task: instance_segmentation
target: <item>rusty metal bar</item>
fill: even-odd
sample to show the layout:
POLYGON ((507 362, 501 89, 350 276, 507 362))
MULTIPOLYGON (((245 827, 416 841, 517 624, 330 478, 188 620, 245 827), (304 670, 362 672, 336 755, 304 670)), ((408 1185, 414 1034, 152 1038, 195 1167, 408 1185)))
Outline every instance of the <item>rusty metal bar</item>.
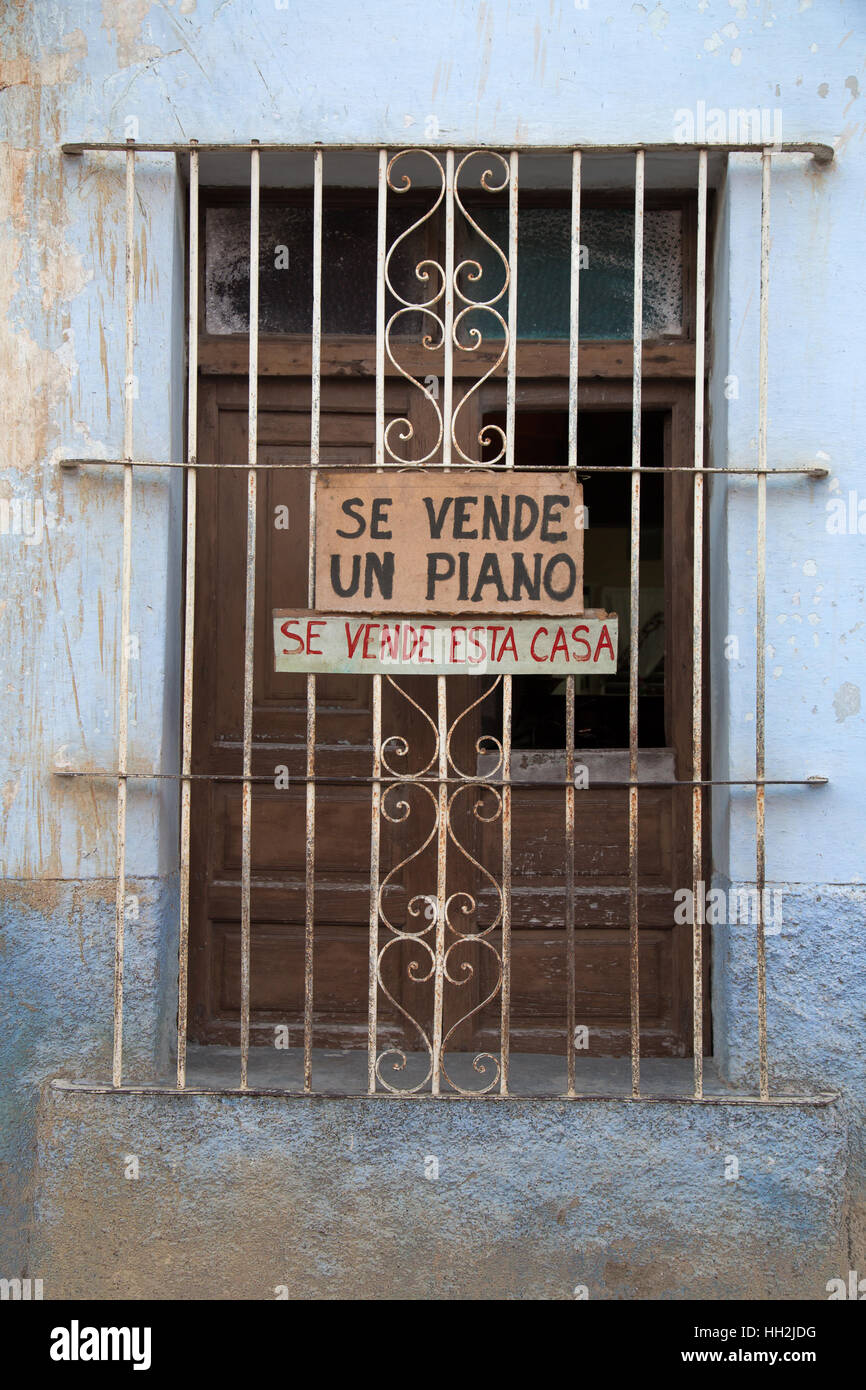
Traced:
MULTIPOLYGON (((533 1102, 558 1103, 567 1098, 585 1105, 615 1102, 641 1105, 668 1104, 695 1105, 692 1093, 656 1093, 635 1097, 625 1093, 614 1091, 567 1097, 559 1093, 538 1093, 531 1096, 533 1102)), ((441 1101, 506 1103, 515 1098, 492 1091, 473 1093, 458 1091, 443 1094, 437 1097, 421 1092, 380 1091, 375 1094, 376 1100, 406 1103, 420 1101, 436 1104, 441 1101)), ((304 1093, 283 1088, 249 1087, 245 1089, 192 1086, 187 1088, 186 1095, 214 1096, 241 1095, 290 1099, 303 1097, 304 1093)), ((818 1092, 813 1094, 774 1095, 768 1102, 772 1107, 805 1106, 822 1108, 839 1102, 839 1093, 818 1092)), ((753 1096, 711 1095, 702 1097, 700 1104, 709 1107, 746 1107, 766 1105, 753 1096)), ((52 1089, 75 1091, 97 1095, 112 1094, 114 1088, 94 1083, 74 1083, 58 1077, 50 1082, 52 1089)), ((176 1096, 180 1094, 174 1087, 124 1085, 117 1093, 131 1095, 176 1096)), ((368 1099, 367 1093, 331 1091, 324 1093, 331 1100, 368 1099)))
MULTIPOLYGON (((807 463, 801 466, 760 469, 756 467, 703 467, 703 474, 757 477, 762 474, 769 477, 794 475, 821 479, 829 477, 829 469, 807 463)), ((628 465, 581 465, 577 471, 579 475, 618 473, 651 473, 656 475, 680 470, 675 465, 642 466, 636 469, 628 465)), ((464 469, 474 472, 497 472, 505 470, 503 463, 480 466, 476 463, 452 461, 447 470, 442 463, 425 463, 425 471, 454 471, 464 469)), ((60 468, 70 470, 83 466, 124 466, 128 461, 122 458, 66 458, 57 461, 60 468)), ((255 464, 255 468, 271 472, 283 469, 309 469, 308 461, 289 461, 255 464)), ((132 464, 137 468, 187 468, 187 461, 166 461, 135 459, 132 464)), ((210 463, 199 460, 196 467, 200 473, 208 469, 242 469, 247 472, 252 465, 246 463, 210 463)), ((352 470, 381 471, 381 466, 375 463, 353 462, 352 470)), ((518 473, 532 471, 525 469, 515 469, 518 473)))
POLYGON ((443 322, 444 326, 443 439, 443 468, 450 469, 452 456, 453 404, 453 341, 455 298, 454 278, 455 258, 455 164, 454 149, 449 149, 446 154, 445 225, 445 282, 443 322))
MULTIPOLYGON (((379 941, 379 880, 380 874, 382 735, 382 676, 374 675, 372 679, 372 729, 373 751, 371 807, 370 894, 368 968, 368 1092, 374 1095, 376 1091, 379 941)), ((378 151, 376 307, 375 456, 376 472, 382 472, 384 464, 385 317, 386 287, 388 158, 386 148, 378 151)))
MULTIPOLYGON (((387 783, 439 783, 439 777, 383 775, 379 778, 359 776, 326 776, 317 774, 310 778, 298 775, 295 780, 303 785, 309 779, 320 785, 368 785, 377 780, 387 783)), ((764 779, 760 783, 754 778, 726 779, 701 779, 697 784, 704 787, 727 786, 828 786, 829 778, 817 774, 800 779, 764 779)), ((247 780, 242 774, 214 773, 190 774, 188 781, 237 782, 248 780, 255 784, 273 784, 273 775, 253 775, 247 780)), ((118 769, 83 769, 53 768, 52 775, 61 778, 88 778, 114 780, 121 775, 118 769)), ((124 774, 127 781, 136 780, 187 780, 182 774, 150 771, 140 772, 129 771, 124 774)), ((661 782, 645 778, 633 783, 640 787, 695 786, 695 779, 671 779, 661 782)), ((525 781, 527 786, 548 788, 563 788, 562 780, 533 779, 525 781)), ((615 780, 594 780, 593 786, 597 788, 625 787, 633 784, 629 779, 615 780)), ((496 787, 504 785, 504 779, 483 777, 484 784, 496 787)), ((466 777, 450 777, 445 780, 450 784, 466 784, 466 777)), ((515 782, 512 776, 510 786, 515 782)))
POLYGON ((516 360, 518 326, 517 322, 518 270, 518 206, 519 168, 517 151, 511 151, 509 161, 509 202, 508 271, 509 277, 507 311, 508 344, 506 372, 506 448, 505 463, 507 469, 514 469, 515 461, 516 360))
MULTIPOLYGON (((502 725, 502 963, 500 1040, 501 1048, 500 1093, 508 1095, 510 1064, 511 967, 512 861, 512 792, 510 783, 512 742, 512 675, 504 674, 503 680, 502 725)), ((517 341, 519 156, 517 151, 512 151, 509 160, 509 227, 508 258, 509 280, 507 325, 508 335, 506 418, 506 468, 513 470, 515 462, 516 356, 517 341)))
POLYGON ((315 852, 316 784, 314 780, 316 727, 316 676, 308 673, 306 681, 306 765, 307 771, 305 813, 305 922, 304 945, 304 1088, 309 1093, 312 1089, 313 974, 314 964, 315 852))
MULTIPOLYGON (((765 667, 766 643, 766 476, 759 476, 757 482, 756 674, 755 737, 756 812, 757 966, 759 1068, 759 1091, 761 1099, 769 1097, 767 1039, 766 956, 764 913, 765 865, 765 791, 762 782, 765 769, 765 667)), ((762 156, 760 307, 759 316, 759 393, 758 468, 766 468, 767 450, 769 290, 771 159, 770 149, 764 149, 762 156)))
POLYGON ((134 210, 135 200, 135 153, 130 147, 126 152, 125 216, 125 309, 123 511, 120 622, 120 654, 118 676, 118 771, 116 817, 116 876, 112 1078, 114 1087, 122 1082, 123 1004, 126 878, 127 781, 129 700, 130 621, 134 427, 134 314, 135 280, 134 210))
MULTIPOLYGON (((304 954, 304 1090, 309 1093, 312 1089, 314 974, 315 853, 316 796, 315 771, 316 719, 316 675, 309 673, 306 682, 306 770, 307 774, 305 818, 305 931, 304 954)), ((320 454, 322 295, 322 248, 323 156, 321 150, 316 150, 313 157, 313 294, 312 319, 311 445, 309 496, 308 587, 308 607, 315 608, 316 480, 320 454)))
MULTIPOLYGON (((437 877, 434 968, 433 1024, 431 1043, 431 1095, 440 1095, 442 1055, 446 935, 448 804, 447 687, 445 676, 437 676, 437 726, 438 778, 437 811, 437 877)), ((455 156, 453 148, 446 150, 445 179, 445 270, 443 320, 444 328, 443 447, 442 464, 446 471, 451 467, 454 420, 453 393, 453 343, 455 308, 455 156)))
MULTIPOLYGON (((695 1105, 692 1093, 654 1093, 636 1097, 618 1091, 566 1097, 559 1093, 532 1094, 532 1101, 560 1103, 565 1098, 585 1104, 597 1104, 615 1101, 626 1104, 651 1105, 661 1103, 695 1105)), ((446 1092, 435 1098, 422 1092, 378 1091, 374 1098, 383 1101, 437 1103, 441 1101, 459 1101, 506 1103, 513 1098, 493 1091, 473 1093, 464 1091, 446 1092)), ((239 1095, 281 1098, 300 1098, 305 1093, 282 1088, 248 1087, 242 1091, 238 1088, 220 1088, 196 1086, 187 1088, 186 1095, 218 1096, 239 1095)), ((813 1094, 774 1095, 768 1102, 773 1107, 797 1106, 824 1107, 839 1102, 839 1093, 820 1092, 813 1094)), ((709 1107, 752 1107, 763 1103, 753 1096, 705 1095, 699 1103, 709 1107)), ((114 1088, 92 1083, 76 1083, 57 1078, 50 1082, 52 1089, 84 1092, 88 1094, 111 1094, 114 1088)), ((181 1094, 175 1088, 125 1085, 118 1089, 120 1094, 174 1096, 181 1094)), ((367 1093, 327 1092, 328 1098, 333 1100, 366 1099, 367 1093)))
POLYGON ((387 150, 379 149, 378 156, 377 196, 377 251, 376 282, 375 415, 375 468, 380 471, 384 462, 385 310, 386 299, 385 272, 387 233, 387 173, 388 165, 387 150))
MULTIPOLYGON (((251 774, 253 715, 255 592, 257 502, 257 480, 255 467, 248 469, 245 626, 244 641, 243 758, 241 886, 241 992, 240 1011, 241 1089, 247 1088, 250 1033, 251 874, 252 788, 251 774)), ((253 146, 250 157, 250 262, 248 416, 248 464, 255 464, 257 457, 259 254, 260 156, 258 148, 253 146)))
POLYGON ((316 485, 320 454, 321 412, 321 351, 322 329, 322 232, 323 210, 323 157, 320 149, 314 153, 313 177, 313 248, 312 349, 310 477, 309 491, 310 521, 308 556, 308 603, 312 610, 315 602, 315 576, 314 549, 316 530, 316 485))
POLYGON ((577 468, 577 431, 579 366, 579 289, 580 255, 581 191, 581 151, 575 151, 572 158, 571 221, 570 294, 569 341, 569 424, 568 467, 573 470, 577 468))
POLYGON ((181 814, 180 837, 180 910, 178 959, 177 1086, 182 1089, 186 1086, 186 1053, 188 1022, 188 974, 189 952, 191 788, 192 710, 194 667, 194 630, 195 608, 197 480, 196 473, 197 434, 199 233, 198 222, 199 188, 199 155, 194 149, 190 156, 189 201, 188 371, 187 406, 186 537, 183 687, 181 814))
POLYGON ((567 1064, 567 1094, 572 1097, 575 1093, 575 1065, 576 994, 575 925, 575 747, 574 740, 575 718, 575 677, 568 675, 565 684, 565 744, 566 756, 565 779, 565 846, 566 854, 565 917, 567 968, 566 976, 567 996, 566 1006, 567 1022, 566 1052, 567 1064))
POLYGON ((438 798, 437 803, 437 876, 435 937, 431 1091, 433 1095, 440 1095, 441 1056, 442 1052, 446 925, 448 814, 447 688, 445 676, 437 676, 438 798))
MULTIPOLYGON (((704 390, 706 267, 707 155, 704 149, 699 156, 697 214, 696 293, 696 357, 694 415, 693 577, 692 708, 692 767, 694 780, 701 778, 703 755, 703 699, 702 676, 703 650, 703 580, 704 446, 704 390)), ((696 1098, 703 1096, 703 924, 695 910, 693 916, 693 1035, 694 1093, 696 1098)), ((697 904, 699 900, 698 882, 702 879, 702 849, 703 799, 701 785, 694 785, 692 795, 692 903, 697 904)))
MULTIPOLYGON (((565 922, 567 966, 567 1027, 566 1048, 567 1070, 567 1095, 575 1095, 576 963, 575 902, 575 677, 568 674, 565 684, 565 747, 566 753, 565 826, 566 876, 565 922)), ((581 152, 575 151, 572 158, 570 296, 569 357, 569 421, 568 468, 575 475, 577 468, 579 362, 579 300, 581 189, 581 152)))
POLYGON ((372 708, 373 774, 371 808, 370 903, 368 969, 368 1090, 371 1095, 376 1092, 378 973, 379 871, 381 816, 381 738, 382 677, 377 675, 373 677, 372 708))
POLYGON ((512 676, 506 675, 503 679, 503 716, 502 749, 503 784, 501 789, 502 801, 502 939, 501 1056, 500 1091, 506 1096, 509 1090, 512 951, 511 931, 512 925, 512 792, 510 779, 512 747, 512 676))
MULTIPOLYGON (((629 775, 632 784, 629 789, 629 961, 632 1094, 636 1096, 640 1093, 640 1001, 639 978, 638 889, 638 702, 640 614, 640 472, 633 470, 631 491, 629 703, 629 775)), ((641 384, 643 313, 643 257, 645 162, 644 152, 640 149, 635 156, 635 215, 633 333, 632 431, 632 468, 639 469, 641 454, 641 384)))
MULTIPOLYGON (((189 142, 140 143, 135 146, 138 152, 187 154, 194 143, 201 152, 209 153, 249 151, 253 149, 275 153, 310 152, 310 144, 246 141, 248 142, 189 142)), ((584 144, 580 148, 584 154, 621 155, 646 152, 650 154, 669 153, 685 156, 696 153, 703 147, 697 144, 682 142, 654 142, 635 145, 584 144)), ((803 142, 781 142, 773 148, 776 154, 810 154, 818 163, 830 163, 834 157, 834 148, 824 142, 807 141, 803 142)), ((68 141, 61 144, 61 152, 71 157, 88 152, 108 152, 125 150, 130 142, 68 141)), ((737 143, 713 143, 710 148, 714 154, 759 153, 762 145, 753 142, 737 143)), ((328 143, 320 142, 318 146, 334 152, 369 153, 378 151, 377 145, 328 143)), ((566 145, 534 145, 522 148, 525 154, 570 153, 574 147, 566 145)), ((495 150, 497 146, 475 141, 472 145, 450 147, 452 151, 495 150)), ((423 145, 406 144, 405 149, 437 149, 428 142, 423 145)))

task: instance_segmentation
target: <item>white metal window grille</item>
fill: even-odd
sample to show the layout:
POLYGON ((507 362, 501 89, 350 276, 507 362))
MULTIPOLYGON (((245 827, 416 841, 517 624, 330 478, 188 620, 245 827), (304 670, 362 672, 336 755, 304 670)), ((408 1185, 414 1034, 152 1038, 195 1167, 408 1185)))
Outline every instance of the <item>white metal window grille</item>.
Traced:
MULTIPOLYGON (((833 157, 829 146, 789 143, 770 149, 746 145, 562 149, 571 161, 571 251, 568 378, 568 469, 578 471, 579 289, 582 169, 587 155, 626 155, 633 160, 634 219, 631 465, 602 465, 590 471, 631 474, 628 803, 630 1056, 632 1099, 653 1099, 641 1087, 638 867, 639 863, 638 652, 640 542, 644 205, 647 161, 658 155, 689 154, 697 161, 696 293, 693 471, 692 777, 683 784, 692 788, 692 888, 698 896, 704 795, 713 780, 703 777, 704 475, 742 474, 756 477, 757 596, 754 776, 726 784, 755 788, 755 964, 759 1073, 756 1094, 731 1100, 769 1100, 765 923, 765 788, 780 781, 767 776, 765 759, 766 539, 767 476, 827 473, 819 467, 769 468, 767 426, 770 201, 772 157, 804 152, 825 163, 833 157), (704 458, 708 155, 760 151, 762 161, 758 448, 755 468, 707 468, 704 458)), ((369 1095, 506 1097, 514 1093, 510 1084, 511 675, 502 676, 502 733, 493 770, 470 776, 456 766, 450 754, 447 679, 437 675, 436 749, 427 769, 413 776, 390 767, 382 725, 382 682, 393 678, 376 674, 373 679, 370 898, 367 1082, 369 1095), (475 1058, 483 1083, 475 1090, 459 1085, 447 1073, 442 997, 448 970, 450 919, 445 873, 451 835, 449 809, 456 788, 483 783, 495 796, 502 846, 498 948, 499 1052, 475 1058), (428 1064, 423 1083, 404 1089, 383 1077, 377 1033, 383 935, 399 932, 383 920, 379 852, 381 823, 389 818, 388 797, 410 780, 425 787, 434 807, 439 870, 431 926, 410 939, 427 954, 434 993, 433 1028, 423 1038, 428 1064)), ((134 456, 134 391, 125 390, 122 459, 63 459, 66 468, 115 462, 123 471, 117 767, 63 774, 116 779, 116 882, 112 1089, 124 1088, 123 1056, 127 793, 132 779, 175 776, 181 786, 180 885, 176 1090, 201 1090, 187 1083, 191 781, 191 770, 197 475, 216 464, 198 454, 197 421, 199 290, 199 156, 243 154, 249 161, 249 316, 246 604, 242 767, 241 946, 239 1079, 236 1089, 249 1092, 250 1006, 252 785, 253 687, 257 481, 260 468, 300 466, 258 462, 260 169, 263 154, 298 152, 299 147, 263 144, 67 143, 64 154, 123 153, 126 167, 125 376, 129 384, 135 368, 135 293, 134 236, 137 155, 172 154, 189 165, 188 435, 186 459, 167 463, 134 456), (186 481, 185 607, 181 767, 177 773, 133 773, 128 768, 129 654, 133 481, 136 468, 183 468, 186 481)), ((445 369, 435 448, 415 466, 436 470, 478 467, 458 443, 454 381, 461 320, 481 309, 497 320, 506 384, 506 421, 497 458, 483 466, 513 469, 517 364, 518 193, 521 152, 439 149, 374 152, 378 160, 375 367, 375 469, 406 465, 392 421, 385 423, 385 362, 407 376, 392 353, 392 328, 402 314, 420 312, 439 332, 445 369), (400 191, 399 162, 408 153, 431 160, 439 189, 432 211, 444 203, 445 263, 425 261, 419 272, 426 295, 414 302, 401 298, 389 280, 388 199, 400 191), (482 188, 508 190, 508 247, 491 246, 502 259, 505 283, 492 299, 471 299, 455 258, 455 219, 468 214, 460 195, 460 170, 478 153, 486 157, 482 188), (400 302, 386 322, 386 289, 400 302)), ((307 686, 306 791, 306 877, 303 1093, 313 1093, 315 892, 315 852, 317 817, 316 675, 308 675, 307 686)), ((563 1047, 567 1060, 567 1099, 576 1099, 574 938, 575 808, 574 676, 567 676, 565 693, 567 738, 562 789, 566 888, 566 937, 570 963, 563 1047)), ((331 149, 308 149, 313 194, 312 231, 311 411, 309 461, 311 535, 315 535, 315 483, 320 460, 323 168, 331 149)), ((681 1097, 724 1103, 703 1089, 702 925, 693 926, 693 1087, 681 1097)), ((312 544, 309 571, 309 606, 314 607, 312 544)))

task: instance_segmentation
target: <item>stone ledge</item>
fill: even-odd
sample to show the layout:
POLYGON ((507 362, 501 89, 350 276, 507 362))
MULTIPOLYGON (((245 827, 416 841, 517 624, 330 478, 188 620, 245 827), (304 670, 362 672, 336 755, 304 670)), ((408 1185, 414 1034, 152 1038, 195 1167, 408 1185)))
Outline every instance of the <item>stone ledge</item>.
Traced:
POLYGON ((99 1093, 68 1085, 45 1088, 39 1115, 37 1215, 31 1273, 44 1279, 45 1298, 271 1298, 282 1285, 293 1299, 572 1299, 576 1286, 601 1299, 826 1298, 825 1284, 848 1270, 844 1217, 846 1122, 836 1103, 718 1105, 595 1099, 591 1105, 530 1098, 498 1105, 377 1104, 373 1098, 308 1097, 302 1100, 233 1094, 99 1093), (138 1157, 139 1179, 124 1178, 124 1165, 132 1154, 138 1157), (725 1180, 733 1156, 740 1167, 737 1181, 725 1180))

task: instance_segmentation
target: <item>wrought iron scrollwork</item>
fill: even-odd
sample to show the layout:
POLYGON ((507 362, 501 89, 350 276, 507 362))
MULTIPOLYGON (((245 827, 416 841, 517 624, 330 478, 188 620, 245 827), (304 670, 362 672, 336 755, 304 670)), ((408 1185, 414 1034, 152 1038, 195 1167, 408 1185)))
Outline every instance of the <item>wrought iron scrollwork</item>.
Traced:
POLYGON ((438 431, 435 443, 421 458, 407 459, 397 452, 394 446, 397 438, 405 444, 415 437, 414 425, 407 416, 389 421, 384 433, 385 449, 394 462, 420 465, 433 459, 440 450, 443 436, 443 418, 439 403, 419 379, 406 370, 394 355, 393 328, 399 320, 408 315, 419 314, 433 330, 422 334, 422 346, 431 353, 441 348, 445 338, 445 324, 434 307, 441 302, 445 293, 446 275, 444 267, 434 259, 424 258, 415 265, 415 276, 422 285, 432 284, 430 297, 412 301, 406 298, 395 288, 391 276, 392 259, 397 248, 433 218, 445 195, 445 172, 439 159, 429 150, 401 151, 392 158, 387 169, 388 189, 400 195, 413 187, 410 175, 404 172, 398 182, 393 181, 395 166, 410 154, 423 156, 430 160, 438 173, 440 185, 437 197, 430 208, 396 238, 386 253, 384 275, 387 288, 400 306, 388 319, 385 329, 385 350, 388 358, 402 377, 418 390, 434 411, 438 431))
MULTIPOLYGON (((495 456, 486 460, 471 457, 460 446, 456 433, 458 420, 470 400, 506 359, 508 353, 509 331, 507 321, 495 306, 507 293, 512 278, 508 258, 501 248, 483 229, 467 210, 460 196, 460 175, 470 161, 482 154, 477 151, 462 157, 455 174, 454 201, 469 225, 498 256, 503 266, 503 283, 497 292, 487 297, 474 298, 462 290, 460 283, 461 273, 465 271, 467 282, 474 283, 483 279, 484 271, 479 260, 469 259, 460 262, 454 273, 454 295, 465 306, 455 315, 452 333, 454 347, 466 353, 478 351, 484 341, 483 331, 475 324, 469 325, 465 320, 474 313, 488 314, 502 327, 502 350, 496 361, 475 381, 455 408, 450 425, 452 444, 464 462, 491 465, 500 461, 506 453, 506 438, 504 430, 498 425, 486 425, 477 433, 477 442, 481 449, 489 447, 497 437, 501 447, 495 456), (461 328, 466 332, 470 342, 461 341, 461 328)), ((484 156, 497 160, 503 171, 503 181, 495 184, 493 169, 484 168, 478 181, 480 188, 489 193, 502 192, 508 186, 509 168, 506 158, 496 152, 483 152, 484 156)))
MULTIPOLYGON (((501 941, 506 901, 502 881, 465 844, 460 819, 485 825, 502 821, 506 802, 498 785, 505 772, 503 741, 489 733, 475 739, 475 753, 496 753, 495 766, 482 775, 462 766, 454 750, 455 736, 465 722, 502 684, 498 675, 448 723, 442 683, 438 722, 393 676, 384 677, 397 698, 396 708, 420 720, 426 734, 419 753, 399 731, 383 735, 377 753, 384 787, 379 814, 391 826, 418 824, 417 842, 381 880, 375 898, 376 930, 374 960, 376 985, 426 1058, 426 1073, 420 1080, 399 1084, 398 1075, 406 1070, 410 1053, 402 1047, 388 1045, 371 1060, 376 1083, 391 1093, 414 1094, 441 1081, 453 1091, 465 1095, 484 1094, 499 1085, 503 1062, 494 1052, 479 1051, 471 1059, 472 1068, 483 1080, 479 1087, 468 1086, 454 1075, 453 1057, 463 1031, 503 993, 504 964, 501 941), (410 959, 400 967, 412 985, 430 986, 426 999, 427 1013, 418 1018, 386 982, 384 966, 407 951, 410 959), (429 891, 416 893, 403 905, 404 921, 391 907, 402 875, 414 865, 416 883, 421 864, 431 877, 429 891), (458 1019, 444 1025, 443 996, 452 1004, 474 980, 477 988, 483 976, 483 998, 476 993, 458 1019), (466 885, 447 891, 457 865, 466 870, 466 885), (478 921, 481 895, 488 922, 478 921), (437 868, 430 862, 435 845, 437 868)), ((490 466, 506 456, 506 435, 498 425, 477 431, 478 458, 464 451, 457 438, 457 425, 469 401, 505 360, 509 349, 509 326, 499 307, 513 282, 507 255, 468 210, 464 198, 472 160, 484 160, 476 186, 483 193, 502 193, 509 185, 509 165, 504 155, 474 150, 459 160, 450 186, 444 161, 430 150, 403 150, 387 164, 387 189, 399 196, 413 187, 411 175, 401 166, 410 155, 433 163, 436 186, 430 207, 393 241, 385 254, 382 272, 386 286, 398 306, 386 322, 384 347, 389 361, 435 412, 436 442, 425 454, 411 459, 398 452, 416 437, 410 418, 391 419, 384 431, 386 457, 392 464, 415 467, 441 460, 445 434, 463 463, 490 466), (408 314, 417 314, 429 328, 420 341, 431 352, 444 348, 448 321, 452 347, 468 361, 484 344, 484 332, 476 320, 483 316, 502 331, 501 352, 463 396, 446 421, 438 401, 397 358, 402 339, 392 330, 408 314), (396 287, 392 271, 396 250, 433 219, 444 202, 491 250, 503 271, 486 293, 478 292, 492 274, 478 259, 464 258, 452 269, 450 285, 444 264, 425 256, 413 268, 423 293, 414 301, 396 287), (499 444, 495 458, 482 459, 479 455, 499 444)), ((454 266, 453 245, 445 263, 454 266)))

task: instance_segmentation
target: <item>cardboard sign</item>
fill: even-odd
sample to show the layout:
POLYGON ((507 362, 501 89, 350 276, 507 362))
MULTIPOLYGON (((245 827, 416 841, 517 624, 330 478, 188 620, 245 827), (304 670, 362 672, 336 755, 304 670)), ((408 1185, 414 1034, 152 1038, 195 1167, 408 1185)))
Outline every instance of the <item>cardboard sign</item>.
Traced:
POLYGON ((390 618, 291 610, 273 610, 276 672, 368 674, 538 674, 553 675, 613 673, 616 669, 617 617, 599 611, 557 619, 519 618, 432 619, 422 616, 390 618))
POLYGON ((448 474, 415 471, 355 472, 341 469, 319 472, 316 487, 315 594, 317 611, 341 613, 437 613, 450 615, 531 614, 572 617, 583 612, 583 509, 581 484, 566 472, 503 472, 458 470, 448 474))

